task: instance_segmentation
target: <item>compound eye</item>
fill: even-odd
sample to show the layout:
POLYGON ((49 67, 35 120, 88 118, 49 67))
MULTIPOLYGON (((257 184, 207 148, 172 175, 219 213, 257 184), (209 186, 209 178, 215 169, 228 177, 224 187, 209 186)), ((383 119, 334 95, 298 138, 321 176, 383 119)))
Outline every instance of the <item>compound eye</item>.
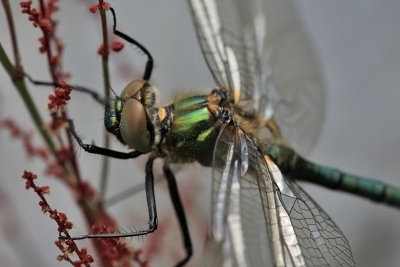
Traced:
POLYGON ((125 101, 121 115, 120 128, 120 132, 122 139, 127 145, 136 150, 142 152, 148 152, 152 149, 151 136, 149 131, 147 128, 147 117, 143 106, 141 102, 133 98, 131 98, 125 101))
POLYGON ((141 90, 146 82, 145 80, 134 80, 127 85, 121 93, 121 99, 125 101, 126 100, 133 97, 134 96, 141 90))

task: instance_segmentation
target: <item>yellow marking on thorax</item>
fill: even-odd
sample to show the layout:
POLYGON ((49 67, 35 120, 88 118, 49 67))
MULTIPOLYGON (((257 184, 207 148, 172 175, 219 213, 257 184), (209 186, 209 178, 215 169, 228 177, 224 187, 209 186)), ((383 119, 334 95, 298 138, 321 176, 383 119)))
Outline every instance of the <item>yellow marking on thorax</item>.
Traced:
POLYGON ((207 102, 210 104, 219 105, 221 99, 219 98, 218 94, 214 92, 214 93, 209 94, 207 97, 207 102))
POLYGON ((207 96, 207 106, 209 110, 212 114, 217 114, 218 112, 219 105, 221 100, 218 95, 217 93, 212 93, 207 96))
POLYGON ((165 108, 161 107, 159 107, 157 112, 160 122, 164 120, 166 116, 166 112, 165 108))

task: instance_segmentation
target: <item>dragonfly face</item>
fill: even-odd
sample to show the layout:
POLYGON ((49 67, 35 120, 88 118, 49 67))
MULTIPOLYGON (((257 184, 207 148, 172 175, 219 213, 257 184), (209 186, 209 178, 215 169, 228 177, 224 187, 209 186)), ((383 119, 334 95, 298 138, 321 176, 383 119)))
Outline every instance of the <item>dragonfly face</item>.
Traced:
POLYGON ((119 141, 138 151, 146 153, 150 151, 155 141, 159 139, 159 121, 155 106, 155 92, 153 87, 144 80, 134 80, 126 86, 122 92, 120 97, 109 101, 105 108, 105 118, 104 123, 107 130, 118 138, 119 141))

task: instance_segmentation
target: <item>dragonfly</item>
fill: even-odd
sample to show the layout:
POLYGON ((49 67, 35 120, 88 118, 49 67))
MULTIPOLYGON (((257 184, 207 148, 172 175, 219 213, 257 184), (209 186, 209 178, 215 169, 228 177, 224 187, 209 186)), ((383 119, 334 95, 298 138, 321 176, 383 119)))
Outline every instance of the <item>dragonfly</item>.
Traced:
POLYGON ((127 153, 84 143, 76 133, 73 122, 69 121, 71 131, 80 146, 88 152, 123 159, 134 158, 144 154, 150 154, 145 169, 145 185, 149 216, 149 229, 130 233, 105 234, 99 235, 91 234, 80 236, 73 239, 137 236, 151 233, 157 229, 157 215, 154 191, 153 163, 156 158, 164 158, 165 162, 163 169, 182 234, 186 256, 176 265, 181 266, 188 262, 193 252, 186 218, 170 163, 182 163, 197 162, 207 167, 212 167, 212 223, 206 246, 207 264, 214 266, 355 266, 348 241, 340 229, 315 201, 294 181, 306 180, 336 189, 344 190, 399 207, 399 190, 387 185, 314 164, 300 156, 298 152, 305 153, 316 139, 323 117, 323 87, 313 53, 301 28, 290 1, 190 0, 189 5, 201 50, 215 82, 215 88, 204 95, 183 96, 168 106, 156 107, 155 89, 150 83, 154 60, 149 51, 137 41, 116 29, 116 18, 114 10, 110 8, 114 20, 113 33, 141 49, 148 58, 143 77, 128 84, 119 96, 107 102, 105 109, 105 128, 121 142, 134 150, 127 153), (276 10, 286 10, 279 17, 275 16, 276 10))

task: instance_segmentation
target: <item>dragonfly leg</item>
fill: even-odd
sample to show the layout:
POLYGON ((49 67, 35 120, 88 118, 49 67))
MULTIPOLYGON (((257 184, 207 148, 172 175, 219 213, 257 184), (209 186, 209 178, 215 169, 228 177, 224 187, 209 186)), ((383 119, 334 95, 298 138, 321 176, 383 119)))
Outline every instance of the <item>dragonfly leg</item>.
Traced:
POLYGON ((143 154, 143 152, 136 151, 126 152, 122 152, 105 148, 90 144, 83 143, 82 139, 80 138, 75 129, 73 121, 74 120, 68 119, 69 127, 69 129, 71 133, 81 148, 85 150, 86 152, 115 158, 122 159, 126 159, 135 158, 143 154))
POLYGON ((145 186, 147 204, 148 208, 149 218, 149 227, 148 231, 149 233, 154 232, 157 228, 158 224, 157 215, 156 205, 154 191, 154 177, 152 168, 153 168, 154 157, 150 156, 146 164, 145 171, 146 171, 145 186))
POLYGON ((135 40, 131 37, 120 31, 116 29, 116 24, 117 26, 116 19, 116 15, 114 9, 110 7, 113 17, 113 33, 118 36, 124 40, 137 47, 146 55, 148 59, 147 60, 144 74, 143 75, 143 80, 149 81, 153 68, 154 61, 152 56, 148 50, 141 44, 135 40))
POLYGON ((64 236, 61 232, 59 237, 63 239, 68 239, 77 240, 99 238, 121 238, 139 236, 146 235, 153 232, 157 229, 158 225, 156 206, 154 191, 154 177, 152 168, 153 168, 154 157, 150 157, 146 163, 145 172, 146 170, 145 187, 147 204, 148 208, 149 218, 148 225, 149 223, 148 229, 139 231, 120 233, 98 234, 90 234, 74 237, 70 237, 64 236))
POLYGON ((163 170, 168 183, 168 187, 170 196, 173 204, 178 221, 180 225, 182 237, 183 237, 184 247, 186 252, 186 256, 180 261, 175 266, 182 266, 189 261, 193 253, 191 240, 190 236, 187 222, 185 214, 181 200, 179 194, 175 177, 168 165, 164 165, 163 170))
MULTIPOLYGON (((102 105, 105 105, 107 101, 94 90, 89 88, 77 85, 72 85, 68 84, 68 85, 72 90, 90 95, 95 101, 102 105)), ((27 78, 32 84, 41 86, 62 87, 66 85, 64 85, 54 81, 53 82, 49 81, 46 81, 36 80, 26 73, 22 71, 21 70, 21 74, 27 78)))

